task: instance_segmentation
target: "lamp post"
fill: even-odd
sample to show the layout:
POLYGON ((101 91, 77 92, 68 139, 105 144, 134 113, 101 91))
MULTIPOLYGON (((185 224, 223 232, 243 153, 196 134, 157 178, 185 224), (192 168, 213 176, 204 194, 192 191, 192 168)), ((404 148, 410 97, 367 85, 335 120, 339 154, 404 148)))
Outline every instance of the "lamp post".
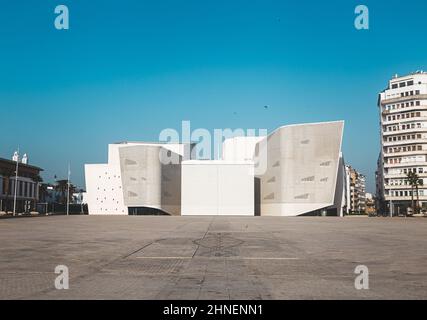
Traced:
POLYGON ((68 217, 69 214, 69 202, 70 198, 69 200, 70 192, 70 164, 68 164, 68 171, 67 188, 67 204, 66 213, 68 217))

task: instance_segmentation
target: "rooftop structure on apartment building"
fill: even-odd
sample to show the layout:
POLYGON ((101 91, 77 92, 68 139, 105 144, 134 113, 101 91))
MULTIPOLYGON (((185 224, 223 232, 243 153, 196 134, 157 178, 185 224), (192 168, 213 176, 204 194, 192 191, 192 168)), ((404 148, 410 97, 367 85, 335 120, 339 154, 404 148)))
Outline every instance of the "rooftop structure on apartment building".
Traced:
POLYGON ((225 140, 222 145, 222 155, 220 160, 200 160, 195 158, 197 145, 189 144, 132 142, 117 143, 108 145, 108 164, 85 164, 87 199, 90 214, 154 214, 177 215, 253 215, 288 216, 325 214, 342 215, 345 204, 345 172, 341 150, 344 121, 318 123, 290 125, 280 127, 267 136, 251 137, 236 137, 225 140))

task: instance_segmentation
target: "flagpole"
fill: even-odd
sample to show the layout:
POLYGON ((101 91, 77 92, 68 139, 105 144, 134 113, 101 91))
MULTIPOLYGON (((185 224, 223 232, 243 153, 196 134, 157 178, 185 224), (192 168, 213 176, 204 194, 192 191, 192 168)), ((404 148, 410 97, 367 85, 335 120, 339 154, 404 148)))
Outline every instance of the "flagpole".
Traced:
POLYGON ((17 215, 16 214, 16 207, 17 189, 18 170, 19 158, 19 147, 18 147, 16 163, 15 179, 14 194, 14 199, 13 212, 13 216, 17 215))
POLYGON ((68 164, 68 172, 67 189, 67 208, 66 213, 68 217, 69 214, 69 200, 70 184, 70 164, 68 164))

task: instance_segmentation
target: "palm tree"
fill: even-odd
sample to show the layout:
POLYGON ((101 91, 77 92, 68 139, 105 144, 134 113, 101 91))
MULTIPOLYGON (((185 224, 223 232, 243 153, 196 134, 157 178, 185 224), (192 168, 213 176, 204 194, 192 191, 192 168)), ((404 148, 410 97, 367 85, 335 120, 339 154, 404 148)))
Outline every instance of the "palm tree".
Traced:
MULTIPOLYGON (((68 180, 58 180, 56 185, 55 188, 60 194, 60 201, 58 201, 62 204, 66 204, 67 200, 67 194, 68 184, 68 180)), ((76 189, 76 188, 70 181, 69 190, 69 197, 70 201, 72 200, 72 196, 76 189)))
POLYGON ((65 204, 66 202, 66 195, 68 180, 59 180, 58 179, 57 184, 55 187, 56 191, 57 191, 60 193, 60 197, 59 201, 61 204, 65 204))
POLYGON ((411 187, 411 198, 412 210, 413 214, 416 214, 419 206, 419 200, 418 187, 423 184, 423 180, 419 178, 419 176, 415 173, 417 172, 410 171, 407 174, 407 176, 406 180, 411 187), (414 201, 414 190, 415 188, 417 198, 416 203, 416 205, 414 201))

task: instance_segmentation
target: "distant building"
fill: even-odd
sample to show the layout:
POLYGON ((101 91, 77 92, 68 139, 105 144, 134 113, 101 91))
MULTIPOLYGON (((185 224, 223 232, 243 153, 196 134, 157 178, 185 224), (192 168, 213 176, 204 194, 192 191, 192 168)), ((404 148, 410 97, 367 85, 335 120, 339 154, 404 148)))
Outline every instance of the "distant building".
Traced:
POLYGON ((79 190, 78 192, 74 192, 72 195, 71 203, 76 204, 86 204, 86 192, 83 191, 85 190, 79 190))
POLYGON ((416 172, 424 183, 419 189, 419 197, 421 206, 427 206, 427 72, 419 71, 405 76, 396 76, 389 80, 387 88, 379 94, 378 103, 381 127, 381 150, 377 173, 377 194, 380 207, 390 213, 406 212, 407 208, 411 206, 411 200, 412 194, 411 187, 406 180, 408 172, 416 172))
MULTIPOLYGON (((16 194, 16 213, 29 212, 35 210, 37 202, 39 198, 39 185, 41 181, 39 174, 44 169, 24 163, 20 162, 18 164, 18 170, 16 194)), ((16 161, 0 158, 0 212, 4 213, 13 211, 16 176, 16 161)), ((26 157, 24 157, 25 161, 26 162, 26 157)))
POLYGON ((376 207, 376 200, 374 196, 370 193, 366 193, 366 213, 370 215, 373 214, 375 214, 377 212, 376 207))
POLYGON ((366 195, 365 176, 347 164, 345 167, 346 175, 346 214, 365 213, 366 211, 366 195))

